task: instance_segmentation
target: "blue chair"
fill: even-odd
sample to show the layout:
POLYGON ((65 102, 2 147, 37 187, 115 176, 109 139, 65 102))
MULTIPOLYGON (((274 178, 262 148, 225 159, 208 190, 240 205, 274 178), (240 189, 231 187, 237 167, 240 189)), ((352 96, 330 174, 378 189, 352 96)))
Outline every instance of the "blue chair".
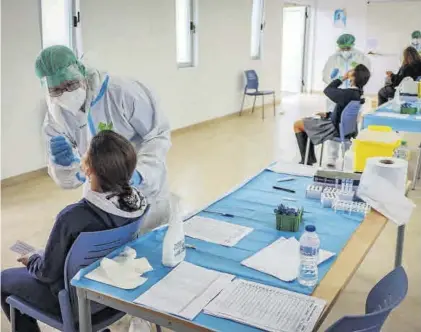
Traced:
POLYGON ((275 90, 259 90, 259 82, 257 74, 254 70, 248 70, 244 72, 247 81, 244 89, 242 102, 239 115, 241 116, 243 109, 245 99, 246 95, 249 96, 254 96, 253 106, 252 109, 253 114, 257 96, 262 96, 262 119, 264 119, 264 95, 273 95, 273 104, 274 116, 276 115, 275 98, 275 90), (255 91, 248 91, 253 90, 255 91))
MULTIPOLYGON (((15 315, 15 310, 19 310, 20 312, 57 329, 66 332, 78 332, 78 313, 77 296, 75 288, 70 285, 70 281, 78 272, 81 269, 108 255, 113 251, 125 245, 137 237, 138 232, 143 221, 148 212, 149 206, 142 217, 127 225, 113 229, 96 232, 85 232, 80 234, 73 244, 67 256, 64 269, 64 273, 65 289, 61 290, 58 295, 61 312, 61 317, 48 314, 38 309, 34 306, 16 296, 9 296, 6 300, 10 307, 10 316, 12 332, 16 332, 15 315)), ((93 331, 100 331, 106 328, 123 317, 126 314, 93 302, 92 302, 91 307, 93 331)))
MULTIPOLYGON (((343 111, 341 115, 341 120, 339 126, 339 137, 336 137, 332 140, 340 143, 342 148, 342 170, 344 166, 344 157, 346 148, 346 144, 350 144, 350 140, 346 138, 349 135, 356 132, 357 128, 358 115, 361 109, 362 104, 358 101, 350 101, 343 111)), ((307 165, 309 151, 310 141, 308 138, 307 143, 305 158, 305 165, 307 165)), ((322 146, 319 164, 320 167, 322 164, 323 151, 324 147, 324 142, 322 142, 322 146)))
POLYGON ((400 304, 407 294, 408 286, 408 278, 402 266, 399 266, 392 271, 380 280, 369 293, 366 302, 365 315, 353 316, 344 316, 327 329, 326 332, 380 332, 383 325, 390 312, 400 304))

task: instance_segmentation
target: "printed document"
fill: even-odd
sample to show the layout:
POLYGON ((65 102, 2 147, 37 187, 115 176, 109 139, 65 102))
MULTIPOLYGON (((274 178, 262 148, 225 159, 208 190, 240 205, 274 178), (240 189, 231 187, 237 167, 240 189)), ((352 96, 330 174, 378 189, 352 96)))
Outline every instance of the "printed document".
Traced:
POLYGON ((145 306, 193 320, 212 299, 233 280, 234 276, 208 269, 183 261, 166 276, 135 300, 134 302, 145 306))
POLYGON ((313 329, 326 303, 320 299, 282 289, 240 279, 236 279, 227 287, 211 302, 205 308, 205 313, 211 315, 228 319, 259 328, 264 330, 276 332, 311 332, 313 329))

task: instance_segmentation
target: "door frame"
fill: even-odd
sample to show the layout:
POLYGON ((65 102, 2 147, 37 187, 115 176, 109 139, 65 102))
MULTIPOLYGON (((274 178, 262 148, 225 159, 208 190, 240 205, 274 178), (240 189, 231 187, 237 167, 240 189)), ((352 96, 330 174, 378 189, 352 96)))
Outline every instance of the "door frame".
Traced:
MULTIPOLYGON (((313 23, 314 11, 311 10, 311 6, 307 4, 301 4, 293 0, 285 2, 282 8, 282 30, 284 21, 283 17, 284 13, 285 5, 286 4, 290 5, 290 7, 305 7, 304 26, 303 50, 302 63, 301 76, 301 80, 300 93, 307 92, 311 92, 311 85, 312 79, 311 75, 312 71, 312 64, 310 54, 312 54, 313 45, 312 44, 313 39, 311 32, 313 28, 313 23)), ((281 69, 281 85, 280 89, 282 92, 282 63, 283 59, 281 55, 281 61, 280 65, 281 69)), ((283 29, 281 33, 283 36, 283 29)))

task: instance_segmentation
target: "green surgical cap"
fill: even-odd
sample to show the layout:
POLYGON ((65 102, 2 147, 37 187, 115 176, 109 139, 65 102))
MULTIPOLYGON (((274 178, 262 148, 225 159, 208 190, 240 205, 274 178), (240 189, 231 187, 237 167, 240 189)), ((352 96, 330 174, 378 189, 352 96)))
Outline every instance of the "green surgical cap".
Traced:
POLYGON ((353 35, 349 34, 343 34, 337 39, 337 43, 339 47, 339 48, 343 48, 350 47, 354 46, 355 42, 355 38, 353 35))
POLYGON ((41 79, 45 78, 47 83, 48 87, 54 87, 58 86, 65 81, 79 80, 84 79, 86 70, 84 66, 79 62, 72 50, 65 46, 57 45, 43 49, 35 61, 35 70, 37 77, 41 79))
POLYGON ((413 32, 411 36, 414 40, 415 39, 421 38, 421 31, 417 30, 413 32))

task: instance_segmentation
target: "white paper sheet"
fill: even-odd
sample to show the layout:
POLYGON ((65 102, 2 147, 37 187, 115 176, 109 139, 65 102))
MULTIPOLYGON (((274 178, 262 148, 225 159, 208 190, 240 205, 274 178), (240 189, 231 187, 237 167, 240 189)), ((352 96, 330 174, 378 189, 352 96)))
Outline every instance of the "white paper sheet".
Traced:
POLYGON ((210 303, 205 308, 205 313, 211 315, 232 320, 268 331, 279 332, 309 332, 313 331, 314 326, 323 310, 326 302, 320 299, 289 291, 282 289, 240 279, 236 279, 227 287, 210 303))
POLYGON ((235 276, 200 267, 187 262, 182 262, 176 267, 170 273, 134 301, 136 303, 193 320, 208 303, 224 288, 228 285, 235 276))
POLYGON ((409 116, 408 114, 404 114, 388 112, 374 112, 376 113, 372 113, 376 116, 386 117, 395 118, 408 118, 409 116))
POLYGON ((205 241, 222 245, 231 247, 237 244, 240 240, 253 231, 253 228, 247 227, 205 217, 195 216, 184 223, 184 229, 186 236, 187 236, 205 241))
POLYGON ((18 240, 15 244, 10 247, 10 250, 22 256, 31 253, 35 253, 36 251, 36 249, 32 246, 28 244, 25 242, 18 240))
POLYGON ((383 178, 375 174, 371 174, 369 178, 365 178, 370 181, 361 182, 357 193, 358 197, 363 200, 373 208, 398 225, 406 224, 410 219, 416 205, 411 200, 405 197, 404 193, 398 191, 397 188, 383 178))
POLYGON ((314 176, 317 170, 317 167, 310 166, 306 165, 296 164, 290 162, 282 161, 284 160, 280 160, 273 165, 267 168, 270 170, 277 173, 281 173, 299 176, 312 177, 314 176))
MULTIPOLYGON (((294 280, 298 277, 298 273, 300 261, 299 248, 299 242, 293 237, 286 239, 282 237, 250 257, 241 262, 241 264, 251 268, 271 275, 281 280, 289 282, 294 280)), ((319 252, 319 258, 318 265, 335 255, 334 253, 320 249, 319 252)))

